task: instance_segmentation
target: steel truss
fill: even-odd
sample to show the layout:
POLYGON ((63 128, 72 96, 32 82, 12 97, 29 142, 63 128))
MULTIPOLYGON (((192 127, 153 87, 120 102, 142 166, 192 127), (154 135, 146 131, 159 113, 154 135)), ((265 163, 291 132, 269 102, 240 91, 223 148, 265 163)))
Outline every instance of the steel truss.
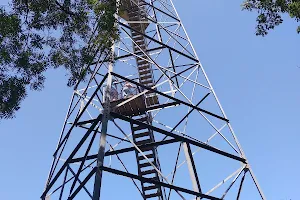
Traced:
POLYGON ((110 64, 108 55, 96 56, 92 64, 83 67, 89 71, 89 80, 79 82, 74 90, 61 134, 53 158, 45 189, 40 199, 91 199, 95 200, 104 199, 122 198, 129 199, 158 199, 162 200, 177 199, 243 199, 243 191, 248 194, 256 190, 257 198, 266 199, 257 181, 214 90, 204 70, 174 6, 172 0, 122 0, 121 5, 124 10, 117 15, 120 39, 113 47, 115 62, 110 64), (127 98, 121 97, 121 89, 125 83, 130 83, 138 92, 127 98), (112 87, 118 91, 118 100, 114 101, 111 95, 112 87), (122 188, 128 183, 127 194, 122 188), (105 184, 115 184, 105 189, 105 184))

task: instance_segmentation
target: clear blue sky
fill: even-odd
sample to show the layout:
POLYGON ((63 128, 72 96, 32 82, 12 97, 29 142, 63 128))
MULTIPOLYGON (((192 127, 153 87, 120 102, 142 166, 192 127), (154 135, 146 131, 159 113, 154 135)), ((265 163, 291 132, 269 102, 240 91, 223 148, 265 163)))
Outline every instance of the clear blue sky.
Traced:
MULTIPOLYGON (((299 167, 300 163, 299 155, 300 151, 299 143, 300 139, 299 125, 300 103, 300 67, 300 57, 299 53, 300 35, 296 34, 296 23, 288 19, 279 27, 264 38, 255 36, 255 14, 241 11, 241 1, 199 0, 187 1, 175 0, 174 3, 212 83, 231 122, 256 175, 266 195, 268 200, 296 200, 300 199, 299 187, 300 173, 299 167)), ((18 199, 31 200, 38 199, 42 193, 51 161, 71 95, 71 89, 66 87, 66 78, 64 70, 48 71, 45 89, 41 92, 30 92, 28 98, 22 103, 22 108, 17 114, 17 118, 0 122, 0 200, 14 200, 18 199)), ((5 4, 7 0, 1 0, 0 4, 5 4)))

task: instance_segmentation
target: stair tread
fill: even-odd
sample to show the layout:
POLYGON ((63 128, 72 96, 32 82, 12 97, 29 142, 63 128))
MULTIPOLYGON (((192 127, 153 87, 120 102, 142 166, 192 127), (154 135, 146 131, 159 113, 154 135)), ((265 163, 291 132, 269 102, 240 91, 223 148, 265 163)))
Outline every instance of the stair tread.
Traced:
MULTIPOLYGON (((152 153, 145 155, 146 157, 150 159, 150 158, 154 158, 154 157, 153 153, 152 153)), ((138 156, 138 160, 145 160, 145 157, 143 156, 138 156)))
POLYGON ((141 41, 146 42, 144 40, 144 36, 140 34, 135 34, 137 35, 132 35, 133 40, 136 42, 141 41))
POLYGON ((142 126, 134 126, 136 127, 132 127, 133 131, 134 131, 140 130, 147 129, 146 127, 142 126))
POLYGON ((151 170, 141 171, 141 175, 155 174, 156 174, 156 170, 154 169, 151 170))
POLYGON ((148 63, 149 63, 147 59, 146 61, 147 57, 148 56, 144 56, 144 57, 137 59, 138 64, 141 65, 148 63), (143 58, 145 59, 142 59, 143 58))
POLYGON ((134 134, 134 137, 137 138, 148 136, 150 136, 149 132, 144 132, 142 133, 134 134))
POLYGON ((151 74, 151 70, 149 69, 150 70, 139 71, 139 74, 142 75, 151 74))
POLYGON ((140 40, 135 42, 140 45, 145 44, 145 41, 144 40, 140 40))
POLYGON ((140 46, 136 45, 134 47, 135 51, 140 50, 140 48, 144 51, 146 51, 146 44, 142 43, 143 44, 138 45, 140 46))
POLYGON ((142 80, 146 80, 151 78, 152 81, 152 74, 149 75, 141 76, 140 79, 142 80))
POLYGON ((139 71, 140 70, 143 70, 150 69, 150 65, 148 63, 145 65, 138 66, 139 71))
POLYGON ((160 186, 156 185, 150 185, 152 186, 143 187, 143 189, 144 191, 156 189, 159 189, 160 186))
MULTIPOLYGON (((139 164, 140 169, 141 168, 152 166, 149 162, 145 162, 147 163, 139 164)), ((155 165, 152 161, 151 163, 154 165, 155 165)))
POLYGON ((143 64, 142 61, 146 61, 148 64, 149 60, 148 62, 148 56, 145 54, 141 55, 141 56, 136 58, 136 59, 139 64, 143 64))
POLYGON ((141 34, 137 32, 133 32, 132 34, 132 38, 135 40, 139 40, 137 39, 142 40, 144 41, 144 36, 141 34))
POLYGON ((143 152, 152 150, 153 152, 153 147, 151 146, 146 146, 142 147, 143 146, 139 147, 141 150, 143 152))
POLYGON ((157 193, 150 194, 146 194, 145 197, 146 198, 150 198, 157 197, 161 195, 161 192, 157 192, 157 193))
POLYGON ((147 85, 151 83, 153 84, 153 80, 152 79, 150 80, 143 80, 145 81, 141 80, 140 83, 143 85, 147 85))
POLYGON ((150 139, 145 139, 147 140, 136 141, 135 144, 138 145, 142 145, 147 144, 152 142, 152 140, 150 139))

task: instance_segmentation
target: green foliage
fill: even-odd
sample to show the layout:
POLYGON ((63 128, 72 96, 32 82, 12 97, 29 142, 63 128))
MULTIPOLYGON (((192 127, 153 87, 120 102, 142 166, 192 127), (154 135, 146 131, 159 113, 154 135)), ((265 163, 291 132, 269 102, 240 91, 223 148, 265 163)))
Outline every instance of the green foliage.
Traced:
MULTIPOLYGON (((300 20, 300 0, 246 0, 243 5, 243 9, 250 11, 256 10, 258 12, 256 32, 256 35, 260 35, 263 36, 267 35, 269 30, 273 29, 277 26, 281 24, 283 22, 282 15, 285 14, 289 14, 290 17, 295 19, 298 23, 300 20)), ((297 32, 300 33, 300 26, 297 27, 297 32)))
POLYGON ((45 78, 43 74, 47 69, 52 68, 63 67, 67 69, 69 76, 68 85, 73 86, 79 81, 84 79, 88 73, 86 66, 98 59, 104 54, 110 54, 111 46, 115 40, 119 39, 119 33, 115 24, 116 20, 114 16, 117 8, 116 0, 26 0, 12 0, 10 12, 0 8, 0 115, 0 119, 14 117, 15 113, 20 107, 20 103, 27 95, 28 89, 37 90, 41 90, 44 84, 45 78))

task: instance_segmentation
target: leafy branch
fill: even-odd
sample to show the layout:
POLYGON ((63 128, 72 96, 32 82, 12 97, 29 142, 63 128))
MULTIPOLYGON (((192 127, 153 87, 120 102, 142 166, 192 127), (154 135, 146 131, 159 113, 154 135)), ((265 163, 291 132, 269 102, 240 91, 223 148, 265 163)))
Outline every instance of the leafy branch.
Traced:
POLYGON ((0 115, 0 119, 5 119, 14 117, 16 111, 20 109, 21 102, 26 98, 29 89, 34 90, 42 90, 46 79, 44 74, 48 69, 53 68, 64 67, 68 74, 68 85, 73 87, 76 82, 85 79, 89 72, 84 68, 95 60, 100 58, 103 53, 109 53, 113 42, 119 39, 119 33, 115 25, 115 19, 114 15, 117 7, 115 0, 63 0, 61 3, 56 0, 12 0, 10 12, 0 8, 0 115))
MULTIPOLYGON (((256 35, 259 35, 264 36, 268 34, 269 30, 271 30, 282 23, 283 23, 282 15, 287 14, 298 22, 300 21, 300 1, 298 0, 247 0, 243 3, 242 7, 244 10, 253 11, 257 11, 258 15, 256 20, 257 22, 256 31, 256 35)), ((297 32, 300 33, 300 26, 297 27, 297 32)))

